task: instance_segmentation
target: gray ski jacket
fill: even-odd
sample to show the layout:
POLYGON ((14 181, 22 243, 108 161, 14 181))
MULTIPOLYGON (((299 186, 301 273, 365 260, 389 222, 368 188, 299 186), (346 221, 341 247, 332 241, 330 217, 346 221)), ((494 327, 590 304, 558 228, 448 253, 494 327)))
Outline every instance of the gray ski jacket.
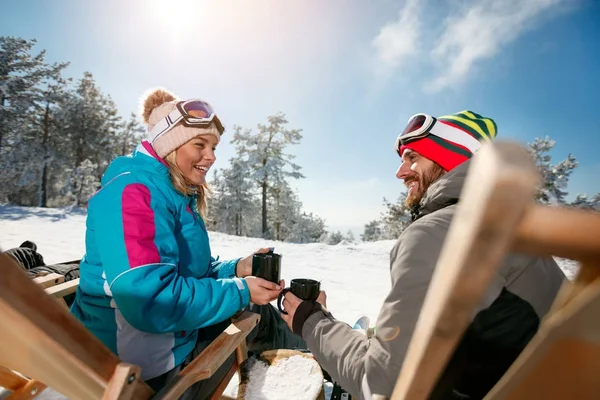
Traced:
MULTIPOLYGON (((356 399, 370 399, 374 393, 390 398, 402 365, 439 255, 457 204, 469 165, 468 161, 443 176, 430 186, 412 223, 402 232, 390 254, 391 289, 384 301, 376 322, 376 335, 369 339, 345 323, 338 321, 325 309, 310 314, 300 329, 309 349, 324 369, 347 391, 356 399)), ((471 399, 484 397, 506 370, 537 331, 540 321, 549 310, 566 276, 552 258, 540 258, 519 254, 509 254, 503 261, 501 266, 486 294, 485 303, 480 307, 430 398, 450 398, 458 393, 471 399)))

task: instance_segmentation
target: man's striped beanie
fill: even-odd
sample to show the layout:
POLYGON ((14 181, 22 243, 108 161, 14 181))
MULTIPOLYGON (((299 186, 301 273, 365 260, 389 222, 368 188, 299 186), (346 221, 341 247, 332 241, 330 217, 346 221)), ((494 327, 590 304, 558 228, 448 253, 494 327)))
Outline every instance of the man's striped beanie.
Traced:
MULTIPOLYGON (((400 154, 402 155, 405 149, 410 149, 439 164, 445 171, 449 171, 471 158, 474 154, 469 149, 455 142, 430 134, 424 138, 406 144, 400 147, 400 154)), ((438 118, 436 123, 442 123, 455 130, 460 134, 469 135, 481 142, 486 142, 491 141, 497 136, 497 126, 494 120, 482 116, 471 111, 466 110, 455 114, 447 115, 438 118)))

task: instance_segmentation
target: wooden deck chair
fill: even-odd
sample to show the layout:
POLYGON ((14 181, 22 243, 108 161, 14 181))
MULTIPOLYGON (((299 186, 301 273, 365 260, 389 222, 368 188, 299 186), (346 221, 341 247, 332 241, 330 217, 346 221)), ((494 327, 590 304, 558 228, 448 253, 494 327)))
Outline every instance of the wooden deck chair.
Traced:
MULTIPOLYGON (((10 369, 0 366, 0 386, 12 392, 11 394, 4 398, 4 400, 11 400, 27 398, 28 399, 32 399, 36 397, 46 389, 46 385, 34 379, 30 379, 10 369)), ((33 282, 45 289, 61 284, 65 281, 65 276, 55 273, 51 273, 46 275, 38 277, 32 279, 33 282)), ((61 302, 66 305, 60 297, 61 302)))
POLYGON ((573 283, 565 282, 549 313, 542 321, 538 332, 503 377, 487 395, 485 399, 600 399, 600 214, 579 210, 537 205, 533 200, 539 174, 527 151, 517 143, 499 142, 484 146, 473 159, 457 210, 435 270, 429 290, 391 399, 427 399, 471 320, 473 314, 504 255, 511 250, 543 256, 556 256, 581 261, 581 268, 573 283))
POLYGON ((94 400, 125 399, 176 399, 189 387, 196 382, 209 378, 235 351, 237 361, 232 367, 211 398, 219 399, 239 365, 245 360, 247 355, 245 339, 261 318, 258 314, 247 312, 240 313, 225 330, 203 352, 181 371, 177 379, 157 394, 140 379, 140 367, 122 362, 78 321, 70 313, 66 307, 54 301, 49 294, 59 297, 76 287, 76 283, 56 289, 73 281, 45 288, 31 279, 6 254, 0 254, 0 366, 0 385, 13 391, 11 400, 29 399, 35 396, 47 385, 71 399, 94 400))

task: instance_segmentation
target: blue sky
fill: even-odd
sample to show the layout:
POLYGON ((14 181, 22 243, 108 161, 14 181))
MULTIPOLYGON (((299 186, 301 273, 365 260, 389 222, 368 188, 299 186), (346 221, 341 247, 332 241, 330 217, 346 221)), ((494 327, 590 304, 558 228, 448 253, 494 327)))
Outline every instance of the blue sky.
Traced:
MULTIPOLYGON (((499 127, 498 138, 515 139, 525 143, 546 135, 556 140, 555 161, 573 152, 580 164, 569 185, 569 192, 600 192, 599 128, 600 56, 600 2, 595 0, 497 0, 400 1, 301 0, 125 1, 25 0, 2 3, 0 34, 38 40, 37 50, 46 49, 48 61, 70 61, 67 75, 79 80, 85 71, 90 71, 103 92, 112 96, 123 116, 137 111, 141 94, 151 87, 164 86, 182 98, 201 97, 211 101, 226 126, 254 127, 279 110, 286 114, 292 128, 303 128, 302 144, 290 148, 307 177, 295 184, 306 209, 324 217, 330 228, 360 232, 365 223, 380 216, 383 196, 394 201, 405 188, 394 176, 399 160, 393 149, 393 141, 410 115, 419 112, 441 115, 468 109, 495 119, 499 127)), ((218 151, 217 168, 227 167, 234 151, 226 132, 218 151)))

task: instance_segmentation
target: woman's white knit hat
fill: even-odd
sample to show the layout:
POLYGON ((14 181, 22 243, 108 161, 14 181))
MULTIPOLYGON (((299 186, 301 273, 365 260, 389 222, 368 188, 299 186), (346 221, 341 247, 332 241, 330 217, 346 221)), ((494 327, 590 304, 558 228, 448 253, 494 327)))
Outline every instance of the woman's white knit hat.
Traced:
MULTIPOLYGON (((159 138, 148 137, 148 140, 159 157, 163 158, 195 137, 201 135, 213 134, 219 142, 221 135, 214 122, 207 127, 187 127, 181 123, 179 123, 171 129, 158 137, 159 138)), ((176 105, 179 100, 171 93, 165 89, 159 88, 151 91, 142 98, 142 115, 145 122, 149 133, 154 126, 176 108, 176 105)))

